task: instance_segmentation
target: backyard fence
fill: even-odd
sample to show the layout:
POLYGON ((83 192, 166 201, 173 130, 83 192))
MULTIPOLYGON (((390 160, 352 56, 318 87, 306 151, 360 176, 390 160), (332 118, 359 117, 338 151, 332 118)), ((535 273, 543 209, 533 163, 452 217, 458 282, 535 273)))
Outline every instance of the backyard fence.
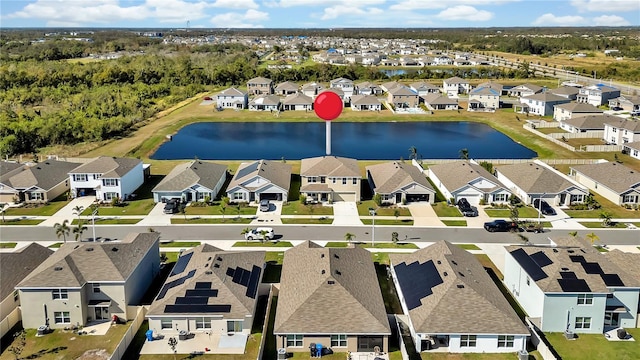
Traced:
POLYGON ((5 318, 0 321, 0 337, 4 337, 21 319, 21 311, 19 307, 17 307, 8 314, 5 318))
POLYGON ((620 152, 624 149, 622 145, 585 145, 581 146, 580 151, 591 152, 620 152))
POLYGON ((556 128, 560 126, 560 123, 558 122, 553 121, 551 122, 543 120, 527 120, 527 124, 531 124, 537 128, 556 128))
POLYGON ((533 133, 554 143, 569 150, 574 152, 576 151, 575 147, 574 147, 552 137, 548 136, 545 134, 536 130, 535 129, 531 124, 524 124, 523 127, 524 129, 533 133))
POLYGON ((402 329, 400 325, 400 321, 401 321, 398 316, 399 315, 394 315, 395 319, 396 326, 396 330, 398 335, 398 340, 401 353, 402 357, 403 360, 409 360, 410 358, 403 339, 403 334, 402 329))
POLYGON ((566 138, 564 139, 591 138, 601 139, 604 137, 604 133, 603 129, 598 131, 591 131, 576 133, 564 133, 566 132, 558 133, 551 133, 547 135, 555 139, 559 139, 566 138))
MULTIPOLYGON (((264 322, 262 332, 261 342, 259 348, 257 359, 258 360, 262 359, 265 346, 265 343, 267 335, 267 330, 269 323, 270 319, 269 319, 272 303, 273 296, 278 294, 278 290, 271 284, 269 288, 268 302, 267 303, 264 322)), ((270 341, 277 341, 274 339, 270 339, 270 341)))
POLYGON ((530 341, 532 345, 536 348, 544 360, 557 360, 558 358, 556 357, 549 344, 547 344, 546 339, 540 334, 538 329, 531 321, 527 316, 524 321, 529 328, 531 333, 530 341))
POLYGON ((128 347, 134 338, 137 332, 145 319, 147 309, 143 306, 138 307, 136 316, 133 320, 131 325, 109 359, 110 360, 121 360, 128 347))
MULTIPOLYGON (((602 159, 540 159, 538 160, 550 165, 579 165, 594 164, 602 162, 602 159)), ((496 165, 505 165, 525 163, 532 162, 532 159, 472 159, 478 163, 487 162, 496 165)), ((418 168, 421 172, 425 172, 423 165, 431 165, 451 163, 451 162, 460 161, 459 159, 422 159, 421 163, 415 160, 412 160, 412 165, 418 168)))

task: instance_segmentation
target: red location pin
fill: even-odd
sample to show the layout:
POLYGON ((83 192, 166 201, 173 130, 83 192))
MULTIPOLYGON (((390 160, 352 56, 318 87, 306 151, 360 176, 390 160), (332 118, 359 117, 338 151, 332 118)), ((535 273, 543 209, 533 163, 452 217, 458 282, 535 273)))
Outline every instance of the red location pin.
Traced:
POLYGON ((330 91, 326 91, 319 94, 316 98, 314 102, 314 110, 317 116, 326 121, 330 121, 336 119, 341 113, 343 109, 343 102, 339 95, 330 91))

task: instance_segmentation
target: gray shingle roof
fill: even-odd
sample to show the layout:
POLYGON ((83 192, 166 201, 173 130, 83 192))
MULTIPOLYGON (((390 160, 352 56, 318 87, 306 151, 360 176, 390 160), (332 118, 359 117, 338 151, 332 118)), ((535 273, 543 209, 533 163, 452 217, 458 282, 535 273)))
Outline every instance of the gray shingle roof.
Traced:
POLYGON ((580 129, 589 130, 604 130, 604 124, 610 122, 615 121, 617 117, 610 115, 603 114, 601 115, 590 115, 573 117, 562 122, 566 123, 580 129))
POLYGON ((470 83, 466 80, 456 76, 445 79, 443 82, 447 84, 467 84, 470 83))
POLYGON ((102 178, 120 178, 137 166, 143 162, 139 159, 131 158, 123 158, 102 156, 88 163, 82 165, 69 172, 69 174, 89 174, 96 173, 103 174, 102 178))
MULTIPOLYGON (((176 298, 186 296, 186 291, 195 288, 197 282, 211 283, 210 289, 217 289, 217 296, 208 298, 208 305, 231 305, 230 312, 224 313, 225 318, 240 319, 253 315, 253 310, 258 297, 249 295, 246 286, 232 280, 234 276, 228 274, 229 269, 233 269, 234 274, 238 267, 250 272, 256 266, 263 272, 265 251, 224 251, 208 244, 203 244, 182 253, 181 258, 188 260, 185 269, 177 274, 172 274, 167 278, 163 287, 168 289, 165 294, 161 292, 151 305, 147 315, 165 315, 165 305, 172 305, 176 303, 176 298), (194 274, 179 285, 171 287, 170 283, 182 278, 193 270, 194 274)), ((170 315, 187 315, 210 316, 211 314, 181 312, 170 315)))
POLYGON ((542 90, 543 88, 537 85, 532 84, 528 83, 526 83, 514 87, 514 88, 511 89, 527 89, 536 93, 542 90))
POLYGON ((361 248, 325 248, 307 241, 285 252, 282 271, 280 290, 274 328, 274 334, 391 334, 390 328, 375 269, 369 252, 361 248))
POLYGON ((129 277, 152 246, 159 241, 160 233, 130 233, 119 242, 105 243, 83 242, 68 242, 44 261, 25 279, 19 283, 18 287, 30 288, 35 287, 80 287, 89 282, 102 282, 106 281, 123 282, 129 277))
POLYGON ((422 98, 426 104, 435 105, 456 105, 458 104, 457 100, 448 98, 448 97, 443 95, 439 93, 429 93, 429 94, 422 96, 422 98))
POLYGON ((615 120, 606 122, 606 124, 620 129, 624 129, 630 131, 634 133, 640 133, 640 121, 623 119, 614 116, 615 120))
POLYGON ((0 253, 0 301, 5 299, 8 296, 13 293, 15 286, 24 279, 51 255, 54 251, 36 243, 32 243, 27 246, 19 249, 13 252, 4 252, 0 253))
POLYGON ((219 93, 218 96, 222 95, 225 96, 242 96, 247 95, 247 93, 238 89, 234 87, 230 87, 230 88, 224 90, 219 93))
POLYGON ((523 97, 521 98, 524 99, 533 100, 545 102, 561 102, 559 101, 569 102, 570 100, 564 97, 550 93, 551 92, 542 92, 544 93, 539 93, 523 97))
POLYGON ((240 185, 255 176, 259 176, 265 179, 287 191, 289 190, 291 178, 291 165, 279 162, 263 160, 247 163, 241 163, 228 186, 228 190, 240 185), (251 170, 249 171, 243 171, 243 169, 251 170))
POLYGON ((571 86, 564 86, 554 89, 550 89, 549 92, 550 92, 557 95, 576 95, 579 93, 579 89, 575 87, 571 86))
POLYGON ((300 176, 319 176, 342 177, 354 177, 361 178, 361 173, 356 159, 333 156, 321 156, 319 157, 301 159, 301 165, 300 176))
POLYGON ((426 188, 433 193, 435 192, 425 175, 418 170, 415 166, 394 161, 375 165, 367 166, 366 169, 375 187, 374 190, 376 193, 387 194, 393 193, 402 188, 414 184, 418 184, 426 188))
POLYGON ((631 253, 623 252, 617 249, 615 249, 605 253, 607 259, 628 273, 629 276, 634 277, 636 281, 640 282, 640 253, 631 253))
POLYGON ((280 96, 274 95, 260 95, 253 98, 250 102, 249 100, 249 105, 276 105, 280 104, 281 100, 280 96))
POLYGON ((573 183, 544 166, 531 162, 515 164, 510 165, 497 166, 496 170, 506 177, 524 191, 530 194, 540 194, 544 193, 551 194, 558 194, 572 187, 577 187, 573 183))
POLYGON ((630 168, 615 162, 605 162, 603 163, 584 165, 571 166, 572 169, 615 191, 619 193, 624 193, 633 187, 637 187, 640 183, 640 172, 634 170, 630 168))
POLYGON ((31 166, 23 165, 23 166, 5 174, 0 177, 0 182, 9 186, 15 189, 28 189, 35 186, 48 191, 68 179, 68 173, 82 164, 53 160, 47 160, 42 162, 34 164, 31 166))
POLYGON ((22 166, 24 165, 16 162, 9 162, 0 160, 0 176, 5 174, 22 166))
POLYGON ((182 191, 194 185, 198 184, 207 188, 213 190, 221 178, 225 177, 227 173, 227 166, 215 163, 207 162, 199 160, 195 160, 190 162, 178 165, 156 185, 152 192, 182 191))
POLYGON ((477 95, 496 96, 500 96, 500 94, 499 90, 494 89, 487 87, 478 87, 470 91, 470 95, 477 95))
POLYGON ((286 81, 277 85, 275 89, 276 91, 277 92, 285 90, 290 91, 292 90, 297 91, 299 87, 298 84, 295 83, 290 81, 286 81))
POLYGON ((284 104, 291 105, 295 105, 299 104, 304 105, 309 105, 313 103, 313 101, 310 97, 305 95, 301 93, 297 93, 295 94, 291 94, 286 97, 282 102, 284 104))
POLYGON ((477 87, 479 88, 483 87, 486 88, 490 88, 495 90, 499 92, 500 93, 503 91, 504 87, 505 86, 501 84, 496 82, 490 81, 479 84, 477 87))
POLYGON ((410 87, 417 91, 421 89, 424 90, 430 90, 428 89, 435 90, 439 90, 439 87, 430 83, 426 82, 416 82, 411 84, 410 83, 410 87))
POLYGON ((270 84, 274 82, 270 79, 263 77, 256 77, 251 79, 247 82, 249 85, 264 84, 270 84))
MULTIPOLYGON (((440 241, 434 244, 410 254, 389 254, 392 267, 403 266, 415 263, 423 264, 431 261, 435 267, 422 267, 418 270, 429 272, 435 269, 436 274, 418 274, 410 273, 397 275, 422 277, 430 276, 439 276, 443 282, 431 288, 432 293, 420 299, 420 305, 408 311, 411 321, 417 332, 432 334, 454 334, 458 333, 481 334, 519 334, 528 335, 529 332, 475 256, 457 246, 444 241, 440 241)), ((398 283, 412 284, 411 278, 398 279, 398 283)), ((414 284, 420 286, 425 284, 414 284)))
POLYGON ((352 105, 377 105, 381 104, 377 97, 372 95, 354 95, 351 97, 351 101, 352 105))
POLYGON ((388 92, 394 96, 418 96, 417 92, 416 92, 410 88, 405 86, 398 86, 388 90, 388 92))
POLYGON ((555 105, 556 108, 563 109, 569 111, 573 113, 603 113, 603 110, 599 109, 591 104, 583 103, 570 102, 570 103, 555 105))
POLYGON ((462 160, 449 163, 429 166, 429 174, 434 173, 446 188, 452 192, 465 186, 477 179, 484 179, 496 185, 495 187, 481 189, 484 193, 489 193, 501 188, 507 190, 505 186, 494 176, 481 166, 471 162, 462 160))

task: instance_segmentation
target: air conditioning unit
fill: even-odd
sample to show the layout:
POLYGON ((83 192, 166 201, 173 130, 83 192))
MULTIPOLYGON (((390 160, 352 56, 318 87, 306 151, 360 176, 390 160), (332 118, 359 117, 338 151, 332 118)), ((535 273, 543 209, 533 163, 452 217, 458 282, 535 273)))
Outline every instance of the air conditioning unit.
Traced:
POLYGON ((277 358, 279 360, 285 360, 287 359, 287 355, 286 350, 285 348, 279 348, 277 352, 278 353, 277 358))

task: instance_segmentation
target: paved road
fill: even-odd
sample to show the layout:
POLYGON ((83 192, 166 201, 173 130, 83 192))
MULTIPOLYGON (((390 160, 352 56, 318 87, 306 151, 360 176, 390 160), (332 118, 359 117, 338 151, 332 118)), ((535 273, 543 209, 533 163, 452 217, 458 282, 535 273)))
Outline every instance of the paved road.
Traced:
MULTIPOLYGON (((412 242, 432 242, 442 240, 446 240, 457 243, 517 243, 521 241, 515 234, 507 233, 488 233, 484 229, 455 227, 441 228, 425 228, 402 226, 375 226, 375 241, 390 241, 392 232, 397 231, 402 242, 405 238, 412 242)), ((371 241, 371 226, 294 225, 273 225, 276 235, 281 235, 280 240, 344 241, 344 235, 348 232, 356 235, 355 241, 371 241)), ((170 226, 155 226, 154 230, 160 232, 162 240, 242 240, 241 230, 248 225, 174 225, 170 226)), ((56 241, 54 230, 50 228, 34 226, 9 226, 0 228, 0 237, 2 241, 56 241)), ((599 230, 595 229, 579 230, 580 237, 592 232, 598 235, 603 244, 612 245, 640 245, 640 230, 618 229, 599 230)), ((102 225, 96 227, 96 235, 98 239, 118 240, 124 237, 128 232, 146 232, 150 228, 132 225, 102 225)), ((568 230, 547 230, 544 234, 522 233, 533 243, 548 243, 547 237, 568 236, 568 230)), ((87 237, 91 237, 91 229, 85 233, 87 237)))

